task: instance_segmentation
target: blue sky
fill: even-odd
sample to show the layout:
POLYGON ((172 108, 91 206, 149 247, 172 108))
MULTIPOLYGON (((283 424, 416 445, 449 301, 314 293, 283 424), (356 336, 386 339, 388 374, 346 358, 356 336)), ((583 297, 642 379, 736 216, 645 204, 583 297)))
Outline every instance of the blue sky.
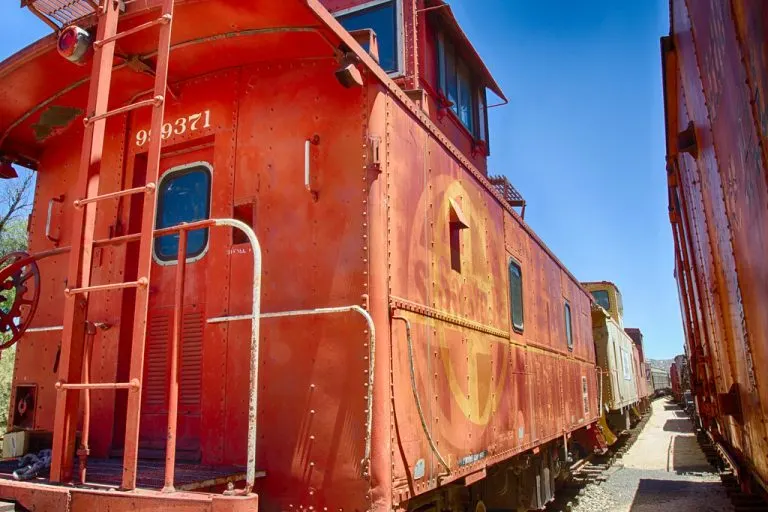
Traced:
MULTIPOLYGON (((659 37, 668 32, 667 0, 623 2, 612 0, 451 0, 451 5, 467 33, 512 102, 490 113, 492 154, 490 173, 507 175, 528 200, 526 219, 576 276, 583 280, 609 280, 617 283, 624 296, 625 325, 643 329, 648 358, 669 358, 682 352, 683 338, 679 304, 673 274, 673 246, 667 213, 664 136, 659 37)), ((0 3, 0 60, 49 32, 46 26, 15 2, 0 3)))
POLYGON ((490 174, 506 174, 528 201, 526 220, 578 278, 585 281, 608 280, 616 283, 624 296, 625 326, 642 328, 648 358, 669 358, 683 352, 683 334, 677 290, 674 279, 673 245, 667 210, 664 131, 659 37, 669 32, 667 0, 620 2, 613 0, 452 0, 451 5, 469 37, 511 101, 509 105, 493 110, 490 116, 491 146, 490 174))

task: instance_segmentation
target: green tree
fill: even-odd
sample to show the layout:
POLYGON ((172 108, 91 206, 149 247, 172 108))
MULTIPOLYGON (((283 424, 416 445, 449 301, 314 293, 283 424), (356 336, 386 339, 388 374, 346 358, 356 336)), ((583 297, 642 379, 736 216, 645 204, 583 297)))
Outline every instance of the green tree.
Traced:
MULTIPOLYGON (((18 178, 3 181, 0 185, 0 258, 11 252, 22 251, 26 250, 28 246, 28 216, 31 210, 33 199, 35 175, 32 171, 18 168, 18 178)), ((12 381, 15 361, 16 347, 14 346, 0 353, 0 433, 6 433, 12 381)), ((0 293, 8 302, 13 300, 13 290, 0 293)), ((0 342, 4 342, 10 339, 10 333, 0 333, 0 342)))
POLYGON ((32 207, 35 176, 34 172, 27 170, 20 170, 18 178, 7 181, 0 186, 0 257, 10 252, 27 249, 27 219, 32 207))

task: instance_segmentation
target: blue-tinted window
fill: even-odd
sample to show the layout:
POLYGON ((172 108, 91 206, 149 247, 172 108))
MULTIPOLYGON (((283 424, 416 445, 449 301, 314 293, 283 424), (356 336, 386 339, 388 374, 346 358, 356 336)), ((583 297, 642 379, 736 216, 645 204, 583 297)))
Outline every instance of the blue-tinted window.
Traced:
POLYGON ((571 309, 569 304, 566 301, 564 305, 565 327, 565 332, 566 336, 567 346, 569 350, 573 350, 573 345, 572 326, 571 309))
POLYGON ((606 310, 610 310, 611 308, 610 300, 608 291, 602 290, 595 290, 591 292, 591 293, 597 304, 604 308, 606 310))
POLYGON ((484 90, 474 86, 470 69, 464 60, 459 56, 453 43, 445 34, 440 33, 437 40, 438 50, 438 62, 439 86, 443 96, 448 100, 451 109, 457 116, 461 122, 473 136, 483 140, 487 140, 485 118, 485 110, 475 118, 478 108, 484 108, 484 90), (482 98, 482 102, 478 102, 478 98, 482 98))
POLYGON ((372 29, 377 35, 379 50, 379 61, 382 68, 389 73, 399 71, 397 17, 396 0, 392 0, 387 2, 339 16, 338 21, 349 31, 372 29))
MULTIPOLYGON (((177 171, 172 171, 164 176, 160 183, 157 208, 156 229, 160 229, 178 225, 184 222, 188 223, 208 219, 210 212, 211 173, 208 167, 204 165, 196 165, 177 171)), ((177 259, 179 234, 176 233, 156 238, 154 248, 156 257, 162 261, 173 261, 177 259)), ((187 258, 193 258, 199 255, 204 251, 208 241, 208 229, 201 229, 188 232, 187 247, 187 258)))

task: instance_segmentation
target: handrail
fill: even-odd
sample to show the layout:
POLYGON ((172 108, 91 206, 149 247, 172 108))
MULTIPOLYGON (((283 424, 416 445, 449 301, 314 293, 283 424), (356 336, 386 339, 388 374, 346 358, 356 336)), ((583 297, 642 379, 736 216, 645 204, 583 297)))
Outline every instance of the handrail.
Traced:
POLYGON ((53 211, 54 203, 63 203, 64 199, 63 193, 62 195, 49 199, 46 221, 45 230, 45 238, 57 245, 61 238, 52 236, 52 223, 53 211))
POLYGON ((242 221, 231 219, 215 219, 215 225, 232 227, 240 230, 246 235, 252 248, 254 262, 253 272, 252 311, 251 315, 245 318, 251 320, 251 349, 250 372, 249 407, 248 446, 245 494, 249 494, 253 488, 255 481, 255 466, 257 435, 258 383, 259 355, 260 351, 259 332, 261 285, 262 257, 260 244, 252 228, 242 221))
MULTIPOLYGON (((250 374, 248 446, 245 494, 249 494, 253 488, 256 473, 255 466, 257 431, 256 414, 258 402, 259 330, 262 262, 260 244, 252 228, 243 222, 235 219, 209 219, 188 223, 182 223, 174 226, 152 231, 154 238, 178 232, 185 232, 217 226, 226 226, 241 230, 247 237, 252 248, 254 263, 252 314, 237 319, 248 319, 252 320, 250 374)), ((131 242, 139 238, 140 234, 134 234, 116 238, 97 241, 94 245, 101 245, 105 246, 131 242)), ((31 261, 60 254, 69 251, 69 246, 29 256, 31 261)), ((172 491, 173 469, 173 461, 166 468, 165 486, 167 491, 172 491)), ((62 326, 30 328, 28 332, 45 332, 63 330, 62 326)), ((175 422, 169 410, 169 429, 175 430, 175 426, 170 424, 175 422)), ((175 450, 175 443, 168 442, 167 450, 175 450)), ((169 409, 178 405, 170 403, 169 409)), ((171 373, 170 380, 175 377, 171 373)), ((181 287, 184 283, 177 283, 181 287)), ((172 454, 166 453, 166 457, 172 454)), ((181 275, 183 280, 183 271, 181 275)))
MULTIPOLYGON (((370 477, 371 442, 372 436, 373 393, 374 381, 375 359, 375 326, 370 313, 359 305, 335 307, 287 311, 272 313, 261 313, 259 318, 263 319, 330 314, 335 314, 349 312, 356 312, 364 318, 368 326, 369 342, 369 362, 367 391, 366 430, 365 450, 364 457, 361 463, 364 477, 370 477)), ((207 323, 212 324, 246 320, 253 317, 249 315, 234 315, 207 319, 207 323)), ((255 413, 255 409, 251 409, 249 412, 255 413)))
POLYGON ((451 472, 450 468, 440 453, 434 442, 433 438, 427 426, 420 399, 418 395, 415 376, 411 323, 405 316, 394 315, 390 318, 394 320, 399 320, 405 322, 409 364, 411 385, 414 398, 421 424, 431 449, 441 465, 445 468, 449 475, 451 472))

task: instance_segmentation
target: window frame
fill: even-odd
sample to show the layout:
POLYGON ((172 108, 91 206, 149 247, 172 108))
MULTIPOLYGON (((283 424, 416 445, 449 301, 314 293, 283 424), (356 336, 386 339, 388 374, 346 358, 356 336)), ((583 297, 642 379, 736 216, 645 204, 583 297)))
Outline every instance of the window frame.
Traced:
POLYGON ((435 47, 437 55, 436 61, 437 85, 438 92, 442 99, 451 102, 448 87, 448 68, 446 47, 450 46, 453 59, 453 70, 455 74, 456 86, 456 101, 452 105, 443 107, 446 112, 470 135, 473 141, 489 145, 488 126, 487 92, 485 87, 477 83, 472 73, 472 69, 467 60, 457 54, 455 41, 440 28, 436 28, 436 42, 435 47), (466 69, 468 77, 471 118, 470 127, 461 120, 460 107, 458 101, 461 96, 460 68, 466 69))
POLYGON ((514 331, 521 334, 524 332, 525 318, 524 293, 523 275, 522 264, 517 259, 510 257, 508 261, 508 294, 510 301, 509 307, 510 309, 510 321, 514 331), (520 303, 521 321, 520 325, 515 324, 512 291, 512 287, 511 270, 512 266, 515 266, 519 272, 520 278, 520 303))
POLYGON ((602 307, 607 311, 610 311, 612 306, 612 300, 611 302, 610 291, 601 289, 597 289, 590 292, 595 302, 602 307), (608 307, 603 306, 594 295, 596 293, 605 293, 607 298, 608 306, 608 307))
POLYGON ((569 351, 573 352, 574 349, 573 332, 572 309, 568 300, 564 298, 564 317, 565 333, 567 346, 569 351))
MULTIPOLYGON (((195 161, 172 167, 165 171, 158 181, 156 191, 157 189, 156 209, 154 223, 154 228, 157 229, 158 217, 160 210, 163 183, 174 175, 190 173, 192 169, 199 167, 205 168, 208 174, 209 183, 208 192, 208 213, 207 218, 210 219, 212 206, 213 174, 213 167, 210 162, 202 161, 195 161)), ((207 253, 210 245, 210 235, 209 228, 204 228, 205 232, 205 243, 202 249, 198 254, 186 258, 187 265, 201 260, 207 253)), ((155 263, 161 266, 172 266, 178 264, 177 256, 170 260, 166 260, 159 257, 156 246, 157 239, 153 239, 152 256, 155 263)), ((172 234, 164 236, 174 236, 172 234)))
POLYGON ((393 71, 388 71, 384 70, 390 78, 395 79, 404 77, 406 73, 405 68, 405 55, 404 32, 404 19, 403 0, 371 0, 362 4, 332 12, 333 16, 339 24, 343 24, 339 18, 377 7, 389 3, 394 3, 396 23, 395 30, 395 38, 396 42, 395 49, 397 61, 397 69, 393 71))
POLYGON ((632 354, 628 351, 623 348, 624 347, 619 347, 621 359, 622 371, 624 380, 629 382, 633 381, 632 375, 634 374, 632 361, 633 362, 632 354))

